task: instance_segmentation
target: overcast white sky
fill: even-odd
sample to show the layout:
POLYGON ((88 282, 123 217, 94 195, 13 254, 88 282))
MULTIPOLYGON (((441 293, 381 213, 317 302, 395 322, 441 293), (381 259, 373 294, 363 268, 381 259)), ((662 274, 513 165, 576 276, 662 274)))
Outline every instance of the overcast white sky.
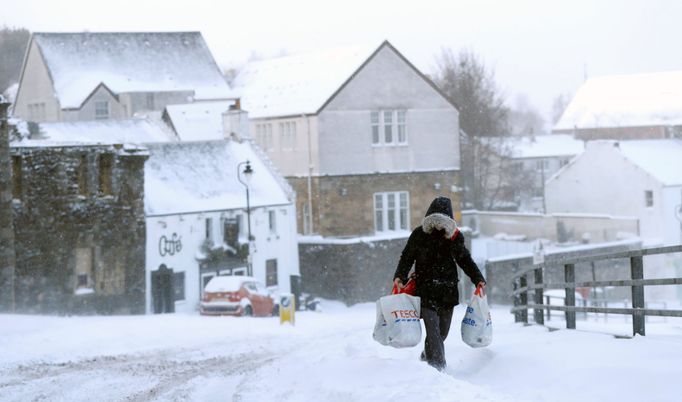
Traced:
POLYGON ((287 0, 108 0, 1 0, 0 25, 25 27, 32 31, 139 31, 200 30, 221 67, 245 62, 253 52, 267 57, 283 52, 294 53, 333 47, 390 41, 423 72, 430 73, 435 65, 435 56, 443 46, 456 50, 468 46, 482 56, 487 65, 495 70, 497 81, 512 107, 521 94, 548 119, 553 99, 561 93, 573 94, 583 80, 586 69, 588 76, 677 70, 682 68, 682 54, 677 47, 682 34, 682 2, 673 0, 578 0, 566 1, 534 0, 409 1, 395 0, 287 0))

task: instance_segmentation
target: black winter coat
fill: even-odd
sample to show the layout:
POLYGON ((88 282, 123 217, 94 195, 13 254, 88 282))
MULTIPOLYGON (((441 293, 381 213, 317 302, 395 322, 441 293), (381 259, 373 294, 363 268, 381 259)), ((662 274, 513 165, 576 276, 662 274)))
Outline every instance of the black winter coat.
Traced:
MULTIPOLYGON (((407 283, 407 276, 414 262, 415 267, 416 295, 421 297, 422 306, 437 309, 451 307, 457 305, 459 300, 457 263, 470 278, 474 285, 485 280, 466 247, 464 241, 464 236, 457 230, 455 222, 452 218, 451 208, 440 211, 433 211, 433 205, 440 199, 436 199, 427 213, 422 225, 413 230, 401 255, 394 277, 402 279, 403 284, 407 283)), ((449 198, 447 203, 449 207, 449 198)))

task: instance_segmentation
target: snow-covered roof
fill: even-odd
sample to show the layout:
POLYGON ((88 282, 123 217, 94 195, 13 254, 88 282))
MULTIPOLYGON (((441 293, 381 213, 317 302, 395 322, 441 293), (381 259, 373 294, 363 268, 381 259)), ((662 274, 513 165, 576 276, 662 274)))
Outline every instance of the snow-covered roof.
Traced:
POLYGON ((222 113, 228 111, 230 107, 234 105, 234 101, 209 101, 205 102, 197 102, 189 104, 172 105, 166 106, 166 112, 176 133, 182 141, 217 140, 224 138, 223 129, 222 113))
POLYGON ((39 123, 39 133, 31 138, 22 140, 12 145, 22 145, 56 143, 108 144, 127 143, 138 144, 177 141, 171 130, 162 123, 144 119, 127 119, 123 120, 105 120, 49 123, 39 123))
POLYGON ((229 88, 203 38, 199 32, 127 33, 98 33, 82 32, 78 33, 34 33, 33 38, 39 47, 53 81, 55 92, 62 108, 78 108, 97 86, 102 83, 115 93, 138 92, 193 91, 195 100, 229 99, 229 88))
POLYGON ((507 144, 511 147, 512 155, 513 158, 536 158, 565 156, 573 156, 581 153, 584 149, 584 142, 576 139, 571 135, 561 134, 555 134, 553 135, 545 135, 530 137, 509 137, 507 144))
POLYGON ((553 130, 567 130, 587 128, 654 126, 682 124, 682 71, 665 72, 630 75, 619 75, 590 78, 581 86, 555 126, 553 130))
POLYGON ((157 215, 243 208, 246 206, 245 187, 237 180, 237 165, 249 159, 254 172, 249 187, 251 207, 290 204, 287 194, 274 175, 265 165, 249 141, 238 142, 230 140, 215 141, 151 144, 147 146, 151 155, 145 166, 145 210, 148 215, 157 215))
POLYGON ((207 284, 204 290, 207 292, 234 292, 239 290, 241 286, 244 282, 259 282, 256 278, 248 276, 216 276, 211 279, 207 284))
POLYGON ((298 115, 303 114, 315 114, 334 94, 369 58, 379 46, 370 46, 341 48, 319 52, 302 54, 249 63, 238 75, 233 82, 234 96, 241 98, 243 109, 248 111, 251 118, 298 115))
POLYGON ((625 157, 634 163, 666 186, 675 186, 682 185, 682 140, 674 140, 636 140, 622 141, 618 142, 618 147, 625 157))

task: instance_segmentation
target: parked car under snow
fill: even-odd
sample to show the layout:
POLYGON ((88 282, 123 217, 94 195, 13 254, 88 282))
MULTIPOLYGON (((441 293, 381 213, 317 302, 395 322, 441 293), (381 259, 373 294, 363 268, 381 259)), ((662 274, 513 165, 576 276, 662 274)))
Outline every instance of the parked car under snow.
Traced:
POLYGON ((206 285, 200 306, 200 315, 224 315, 247 316, 271 316, 275 311, 275 302, 268 292, 265 286, 255 278, 247 276, 218 276, 211 279, 206 285))

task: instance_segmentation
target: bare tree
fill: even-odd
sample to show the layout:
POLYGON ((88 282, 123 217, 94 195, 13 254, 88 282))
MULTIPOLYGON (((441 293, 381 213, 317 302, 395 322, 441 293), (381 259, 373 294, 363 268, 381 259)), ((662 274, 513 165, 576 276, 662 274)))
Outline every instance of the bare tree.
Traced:
POLYGON ((545 124, 545 120, 537 110, 529 102, 525 95, 518 95, 515 104, 510 110, 509 117, 509 123, 512 134, 518 136, 526 136, 541 135, 546 132, 545 124))
POLYGON ((18 81, 23 60, 28 44, 30 36, 30 32, 26 29, 22 28, 10 28, 5 26, 0 31, 0 94, 10 86, 18 81))
POLYGON ((503 187, 503 180, 499 169, 503 159, 497 153, 502 147, 491 146, 490 141, 494 138, 507 136, 510 132, 508 123, 509 111, 500 92, 496 86, 492 70, 488 70, 484 64, 471 50, 464 49, 455 55, 450 49, 444 49, 436 59, 437 65, 433 78, 436 84, 450 100, 457 106, 460 113, 460 123, 461 157, 464 207, 483 209, 493 206, 503 187))

